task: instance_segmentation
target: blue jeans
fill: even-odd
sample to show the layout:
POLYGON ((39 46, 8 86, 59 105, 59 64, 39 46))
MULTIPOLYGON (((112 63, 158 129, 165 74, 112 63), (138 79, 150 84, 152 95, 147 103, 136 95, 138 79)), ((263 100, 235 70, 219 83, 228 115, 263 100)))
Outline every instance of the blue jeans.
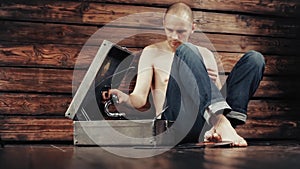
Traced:
POLYGON ((247 115, 247 106, 250 98, 256 90, 262 78, 264 67, 264 59, 262 55, 255 51, 251 51, 245 54, 235 66, 227 79, 226 83, 220 91, 209 77, 201 55, 200 54, 197 47, 189 43, 184 43, 177 48, 173 61, 171 69, 169 81, 166 94, 165 109, 161 118, 174 121, 177 120, 181 120, 180 125, 178 125, 183 127, 192 123, 192 127, 187 135, 182 142, 197 142, 200 133, 205 122, 205 109, 213 113, 222 113, 227 116, 232 121, 236 120, 241 123, 245 122, 247 115))
POLYGON ((263 77, 263 73, 265 68, 265 63, 263 55, 261 53, 251 50, 243 55, 243 56, 236 64, 233 68, 221 90, 222 93, 227 102, 232 109, 229 113, 224 115, 229 119, 234 128, 236 125, 245 124, 247 117, 247 110, 249 99, 253 96, 261 81, 263 77))

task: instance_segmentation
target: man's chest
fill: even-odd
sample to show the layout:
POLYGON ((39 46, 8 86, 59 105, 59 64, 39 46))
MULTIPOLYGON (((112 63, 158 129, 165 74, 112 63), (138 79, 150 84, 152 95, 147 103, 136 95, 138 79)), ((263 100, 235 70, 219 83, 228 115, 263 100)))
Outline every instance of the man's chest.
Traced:
POLYGON ((160 57, 158 57, 156 58, 153 63, 153 76, 154 84, 159 85, 166 85, 168 81, 170 74, 172 64, 173 60, 173 55, 164 55, 160 57))

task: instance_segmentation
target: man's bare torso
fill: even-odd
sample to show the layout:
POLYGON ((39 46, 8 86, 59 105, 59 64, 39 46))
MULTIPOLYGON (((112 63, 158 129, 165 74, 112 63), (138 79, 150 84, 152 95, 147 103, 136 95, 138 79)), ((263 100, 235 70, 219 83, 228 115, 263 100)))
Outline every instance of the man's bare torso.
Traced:
POLYGON ((150 53, 153 55, 148 57, 152 57, 151 61, 153 73, 151 88, 151 92, 153 97, 153 101, 156 109, 156 113, 157 115, 162 112, 164 101, 165 103, 165 96, 167 88, 172 63, 174 54, 171 50, 167 48, 166 42, 163 42, 152 45, 148 47, 151 48, 152 52, 150 53))
MULTIPOLYGON (((156 115, 160 114, 164 108, 163 105, 165 101, 166 92, 170 74, 172 64, 174 55, 174 51, 168 46, 166 41, 154 44, 147 47, 147 50, 151 50, 151 56, 144 56, 147 57, 151 57, 151 60, 150 58, 153 74, 151 86, 151 91, 153 98, 154 105, 156 109, 156 115)), ((202 55, 207 53, 206 48, 198 47, 199 51, 203 57, 204 61, 204 62, 209 68, 213 69, 217 72, 218 71, 214 65, 215 64, 209 64, 212 62, 216 63, 215 62, 214 58, 208 57, 208 58, 202 55)))

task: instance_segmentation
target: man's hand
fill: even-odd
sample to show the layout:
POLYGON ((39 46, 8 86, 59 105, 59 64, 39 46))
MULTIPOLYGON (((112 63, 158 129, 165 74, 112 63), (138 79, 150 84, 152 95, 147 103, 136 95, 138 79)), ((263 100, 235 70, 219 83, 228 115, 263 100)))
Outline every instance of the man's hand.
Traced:
POLYGON ((101 96, 105 99, 110 99, 110 98, 112 95, 116 95, 118 99, 118 103, 128 103, 129 99, 129 95, 128 95, 117 89, 110 89, 108 92, 108 96, 109 98, 105 98, 105 95, 103 95, 101 96))
POLYGON ((207 71, 209 76, 214 83, 216 82, 218 76, 216 72, 213 70, 208 68, 207 71))

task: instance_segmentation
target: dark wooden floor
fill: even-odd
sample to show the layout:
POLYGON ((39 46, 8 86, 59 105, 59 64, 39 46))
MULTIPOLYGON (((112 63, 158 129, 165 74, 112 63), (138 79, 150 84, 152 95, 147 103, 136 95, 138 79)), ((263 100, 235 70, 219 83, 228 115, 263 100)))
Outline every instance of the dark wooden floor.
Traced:
MULTIPOLYGON (((36 145, 8 145, 4 148, 0 148, 0 168, 3 169, 64 169, 119 169, 123 168, 130 169, 154 168, 165 169, 170 168, 175 169, 180 168, 188 168, 227 169, 227 168, 234 169, 242 168, 245 169, 267 168, 278 169, 299 169, 300 163, 300 142, 291 141, 269 142, 265 141, 263 142, 249 142, 250 146, 243 148, 212 148, 190 149, 172 149, 162 154, 153 157, 145 158, 126 158, 114 155, 98 147, 75 147, 71 145, 56 145, 50 144, 36 145)), ((122 147, 127 151, 133 149, 122 147)))

